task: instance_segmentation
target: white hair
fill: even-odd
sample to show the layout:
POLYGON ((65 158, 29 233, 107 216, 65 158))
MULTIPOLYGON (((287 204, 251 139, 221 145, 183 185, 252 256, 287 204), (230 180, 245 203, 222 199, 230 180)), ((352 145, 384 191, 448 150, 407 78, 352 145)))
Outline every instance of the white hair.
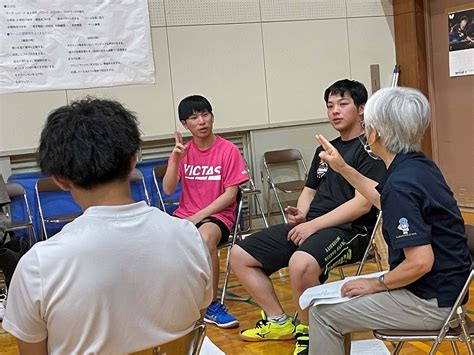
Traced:
POLYGON ((430 105, 426 97, 419 91, 413 88, 401 87, 394 88, 385 88, 378 91, 369 98, 365 106, 364 113, 365 128, 367 132, 375 129, 379 134, 386 150, 393 153, 398 153, 417 152, 421 150, 421 140, 426 129, 430 122, 430 105))

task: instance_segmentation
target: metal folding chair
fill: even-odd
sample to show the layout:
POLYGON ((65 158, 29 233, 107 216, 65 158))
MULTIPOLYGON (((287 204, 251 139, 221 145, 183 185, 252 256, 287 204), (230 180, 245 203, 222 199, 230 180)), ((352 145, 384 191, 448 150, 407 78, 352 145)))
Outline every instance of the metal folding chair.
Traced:
POLYGON ((373 331, 374 336, 380 340, 398 343, 395 348, 394 355, 399 354, 405 342, 414 341, 434 341, 429 353, 430 355, 434 355, 442 341, 450 341, 452 348, 454 354, 461 354, 456 342, 461 342, 465 344, 470 355, 474 355, 474 350, 471 341, 472 336, 474 336, 474 324, 466 314, 464 309, 462 303, 467 293, 474 276, 474 270, 471 270, 470 274, 465 284, 457 298, 449 314, 440 330, 433 331, 413 330, 400 330, 382 329, 373 331))
POLYGON ((5 232, 15 231, 24 229, 28 231, 29 241, 30 246, 36 242, 36 235, 33 223, 32 215, 29 206, 27 198, 25 189, 21 184, 17 183, 7 183, 6 188, 9 197, 11 201, 19 199, 22 203, 22 208, 24 212, 21 219, 12 220, 10 214, 10 221, 7 221, 5 228, 5 232))
POLYGON ((180 338, 170 342, 147 349, 140 351, 132 353, 131 355, 170 355, 174 354, 185 355, 199 355, 206 333, 206 326, 203 322, 199 321, 196 325, 192 331, 180 338))
POLYGON ((266 228, 268 228, 268 222, 264 212, 259 198, 261 194, 261 190, 257 189, 255 184, 250 170, 246 162, 246 168, 249 179, 245 186, 241 185, 240 187, 242 195, 242 199, 247 200, 249 213, 248 220, 248 227, 240 232, 245 233, 252 230, 252 216, 250 210, 250 202, 252 198, 255 202, 256 206, 261 217, 266 228))
POLYGON ((142 173, 139 169, 135 168, 131 171, 131 172, 129 177, 132 189, 135 184, 136 184, 140 187, 141 191, 141 199, 143 199, 149 206, 150 204, 150 200, 148 192, 146 186, 145 179, 142 173))
POLYGON ((363 268, 368 260, 372 257, 376 263, 378 271, 382 271, 383 269, 379 252, 377 246, 375 237, 377 233, 381 230, 382 224, 382 211, 379 211, 377 217, 369 242, 365 251, 363 257, 359 262, 348 264, 344 264, 337 267, 340 275, 341 280, 345 278, 343 268, 351 266, 358 265, 358 267, 355 275, 358 276, 362 274, 363 268))
POLYGON ((277 192, 288 193, 301 192, 305 186, 307 175, 307 170, 306 165, 300 152, 296 149, 283 149, 285 150, 268 151, 264 153, 263 160, 267 175, 268 190, 267 201, 267 211, 270 215, 270 190, 272 190, 285 223, 287 223, 287 219, 280 199, 277 192), (303 168, 303 179, 294 179, 281 181, 272 171, 272 169, 285 164, 295 164, 303 168))
POLYGON ((65 200, 65 198, 74 204, 70 192, 64 191, 57 185, 51 177, 46 177, 38 180, 35 185, 35 191, 41 225, 42 234, 46 240, 48 236, 47 224, 58 224, 60 225, 65 224, 73 220, 83 213, 79 212, 64 214, 55 213, 50 215, 45 215, 44 203, 43 199, 45 194, 51 197, 53 195, 57 196, 57 200, 65 200))
POLYGON ((163 164, 159 164, 153 168, 153 178, 157 193, 158 201, 158 207, 165 212, 170 212, 168 206, 176 207, 179 203, 179 199, 164 198, 162 192, 161 194, 160 182, 162 183, 165 174, 167 169, 167 163, 163 164))

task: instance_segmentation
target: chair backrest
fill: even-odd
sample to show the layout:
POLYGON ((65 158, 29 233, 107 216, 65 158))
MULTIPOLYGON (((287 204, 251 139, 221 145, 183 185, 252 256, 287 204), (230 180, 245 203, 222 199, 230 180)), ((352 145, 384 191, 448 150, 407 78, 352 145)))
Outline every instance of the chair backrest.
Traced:
POLYGON ((17 183, 7 183, 6 185, 6 189, 9 197, 12 199, 17 197, 26 195, 26 192, 24 188, 21 184, 17 183))
POLYGON ((264 158, 267 164, 280 164, 292 162, 300 160, 304 160, 299 150, 295 149, 284 149, 282 150, 268 151, 264 153, 264 158))
POLYGON ((71 221, 82 213, 81 208, 74 201, 70 192, 62 190, 59 185, 56 184, 52 177, 39 178, 35 185, 35 192, 39 215, 43 234, 45 238, 48 238, 48 234, 46 226, 46 222, 56 223, 60 225, 71 221), (47 216, 51 213, 45 214, 45 211, 50 209, 54 210, 54 220, 49 220, 47 216), (61 201, 61 206, 58 206, 58 201, 61 201), (61 214, 57 212, 61 210, 61 214))
POLYGON ((167 169, 167 163, 163 164, 156 165, 153 169, 153 178, 158 198, 158 207, 165 212, 171 212, 165 207, 172 206, 176 207, 180 201, 175 198, 167 198, 162 194, 159 181, 162 182, 167 169))
POLYGON ((132 353, 131 355, 172 355, 176 354, 183 355, 199 355, 205 337, 206 331, 206 326, 203 322, 198 322, 192 331, 182 337, 170 342, 148 349, 132 353))
MULTIPOLYGON (((7 191, 9 196, 12 201, 17 198, 21 198, 22 202, 23 201, 26 212, 25 217, 25 221, 26 221, 31 225, 33 221, 27 198, 25 189, 21 184, 17 183, 7 183, 6 186, 7 191)), ((34 228, 33 231, 34 233, 34 228)))
POLYGON ((376 242, 376 236, 378 231, 382 226, 382 211, 378 211, 377 218, 373 228, 372 233, 370 237, 369 242, 356 272, 356 276, 361 275, 364 266, 367 260, 370 255, 371 251, 373 251, 378 270, 382 272, 382 267, 378 248, 376 242))
POLYGON ((62 191, 62 190, 60 186, 56 184, 52 177, 46 177, 38 180, 35 187, 35 190, 40 193, 45 192, 49 192, 62 191))
POLYGON ((296 149, 284 149, 282 150, 268 151, 264 153, 263 157, 263 161, 267 174, 268 178, 273 182, 272 172, 270 166, 273 165, 279 165, 295 163, 299 166, 301 165, 304 175, 303 180, 306 180, 307 174, 307 168, 302 155, 300 151, 296 149))
MULTIPOLYGON (((137 168, 135 168, 130 172, 129 179, 132 185, 134 183, 139 183, 141 190, 142 188, 142 196, 147 204, 150 205, 150 200, 146 186, 146 184, 145 179, 143 173, 137 168)), ((132 191, 133 193, 133 188, 132 191)))

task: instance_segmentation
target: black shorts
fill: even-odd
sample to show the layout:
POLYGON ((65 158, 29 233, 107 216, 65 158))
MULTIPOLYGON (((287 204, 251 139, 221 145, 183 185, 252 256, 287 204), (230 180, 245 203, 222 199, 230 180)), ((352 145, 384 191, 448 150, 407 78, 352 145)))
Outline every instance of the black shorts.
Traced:
POLYGON ((204 224, 207 223, 212 223, 216 224, 219 228, 221 232, 221 238, 218 244, 218 247, 222 245, 227 243, 229 240, 230 232, 228 228, 222 221, 215 217, 211 216, 205 218, 196 224, 196 228, 198 228, 204 224))
POLYGON ((317 232, 306 239, 301 246, 297 246, 291 241, 286 240, 288 233, 293 227, 288 224, 280 224, 265 229, 252 235, 241 241, 236 243, 258 261, 262 264, 262 268, 265 274, 270 275, 274 272, 282 268, 287 267, 290 259, 294 252, 299 251, 303 251, 313 256, 316 260, 323 271, 319 279, 321 283, 326 282, 330 270, 335 267, 341 265, 355 262, 361 260, 367 247, 370 238, 368 230, 364 227, 346 228, 339 228, 335 227, 323 229, 317 232))

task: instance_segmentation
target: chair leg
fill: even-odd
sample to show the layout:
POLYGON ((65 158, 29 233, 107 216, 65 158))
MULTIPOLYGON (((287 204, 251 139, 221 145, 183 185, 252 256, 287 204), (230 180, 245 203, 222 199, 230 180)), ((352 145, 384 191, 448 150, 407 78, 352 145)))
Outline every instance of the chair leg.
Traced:
POLYGON ((395 347, 393 354, 394 355, 398 355, 400 352, 404 344, 404 342, 399 342, 395 347))
POLYGON ((344 335, 344 355, 350 355, 351 353, 351 333, 348 333, 344 335))
POLYGON ((266 228, 269 226, 267 220, 265 216, 265 214, 259 200, 259 196, 257 195, 255 195, 255 198, 256 204, 260 212, 264 223, 266 228))
POLYGON ((451 345, 453 352, 454 355, 460 355, 460 352, 458 347, 455 341, 451 341, 451 345))
POLYGON ((220 302, 223 305, 225 301, 225 298, 234 300, 239 301, 249 301, 250 297, 248 298, 236 296, 232 296, 226 295, 231 268, 230 267, 230 255, 231 249, 237 241, 237 237, 241 235, 239 224, 243 204, 243 200, 241 198, 238 205, 238 209, 236 219, 236 223, 234 229, 232 242, 229 246, 227 251, 226 264, 226 270, 224 280, 224 284, 222 290, 220 302))
POLYGON ((231 246, 229 246, 227 252, 226 265, 226 269, 225 273, 224 282, 222 290, 221 298, 220 303, 223 304, 224 304, 224 302, 227 290, 228 282, 230 274, 230 254, 231 246))
POLYGON ((287 219, 283 208, 279 197, 278 194, 277 190, 273 188, 272 190, 273 190, 275 197, 281 213, 285 224, 287 223, 287 219))

